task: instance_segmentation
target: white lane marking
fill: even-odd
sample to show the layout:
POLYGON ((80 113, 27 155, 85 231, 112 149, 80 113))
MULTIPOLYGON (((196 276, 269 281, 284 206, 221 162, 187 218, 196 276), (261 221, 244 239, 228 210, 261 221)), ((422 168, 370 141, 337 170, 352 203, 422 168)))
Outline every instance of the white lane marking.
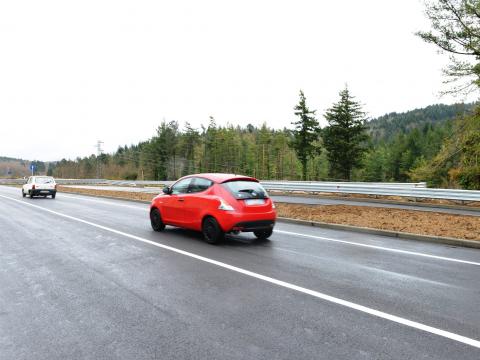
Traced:
POLYGON ((2 195, 0 197, 28 206, 36 208, 46 212, 97 228, 129 238, 140 242, 148 244, 192 258, 257 279, 305 294, 330 302, 352 309, 374 316, 407 326, 469 345, 473 347, 480 348, 480 341, 447 331, 430 326, 377 310, 313 290, 257 273, 225 263, 179 249, 152 241, 144 238, 117 230, 85 220, 61 213, 2 195))
MULTIPOLYGON (((124 207, 138 210, 147 211, 149 210, 149 205, 148 203, 144 203, 145 207, 122 204, 115 202, 95 199, 85 198, 89 196, 88 195, 84 195, 78 194, 81 196, 77 196, 65 195, 68 193, 61 192, 59 196, 61 200, 61 198, 69 198, 78 200, 94 202, 109 205, 124 207)), ((16 188, 8 187, 6 186, 4 187, 10 190, 17 191, 16 188)), ((57 196, 57 201, 59 200, 57 196)), ((117 200, 121 200, 123 199, 119 199, 117 200)))
MULTIPOLYGON (((144 207, 121 204, 109 201, 108 201, 86 198, 82 196, 74 196, 66 195, 62 192, 60 196, 62 198, 69 198, 78 200, 94 202, 109 205, 119 206, 144 211, 149 210, 149 204, 147 203, 143 204, 145 205, 144 207)), ((119 199, 117 200, 121 200, 123 199, 119 199)))
MULTIPOLYGON (((470 261, 454 258, 440 256, 417 252, 386 247, 355 242, 331 238, 299 233, 280 230, 273 230, 277 233, 282 233, 284 234, 310 238, 339 243, 350 245, 358 246, 399 253, 409 255, 425 257, 440 260, 460 263, 477 266, 480 266, 479 262, 470 261)), ((94 202, 117 206, 130 208, 143 211, 148 210, 147 205, 145 208, 112 202, 94 199, 89 199, 79 196, 69 196, 62 193, 62 197, 77 199, 94 202)))
POLYGON ((278 233, 316 239, 332 242, 346 244, 350 245, 363 247, 392 252, 423 257, 431 258, 439 260, 461 263, 471 265, 480 266, 479 262, 470 261, 454 258, 440 256, 417 252, 386 247, 355 242, 337 239, 294 232, 279 230, 274 229, 274 233, 278 233))
MULTIPOLYGON (((479 262, 470 261, 454 258, 445 257, 411 251, 397 249, 380 246, 361 243, 337 239, 306 234, 299 233, 280 230, 275 229, 274 232, 304 237, 345 244, 370 248, 386 251, 394 252, 409 255, 419 256, 431 258, 439 260, 461 263, 471 265, 480 266, 479 262)), ((62 197, 77 199, 102 203, 110 205, 132 208, 139 210, 145 210, 144 208, 111 202, 99 200, 91 199, 87 199, 82 197, 72 196, 66 196, 62 193, 62 197)))
MULTIPOLYGON (((396 279, 404 279, 422 282, 425 282, 429 284, 442 286, 447 287, 454 287, 454 285, 449 284, 430 280, 423 278, 385 270, 371 266, 357 265, 360 268, 366 270, 364 271, 379 272, 385 274, 396 279)), ((291 250, 275 246, 274 249, 277 250, 295 254, 300 255, 306 257, 317 258, 315 259, 325 260, 325 257, 318 256, 291 250)))

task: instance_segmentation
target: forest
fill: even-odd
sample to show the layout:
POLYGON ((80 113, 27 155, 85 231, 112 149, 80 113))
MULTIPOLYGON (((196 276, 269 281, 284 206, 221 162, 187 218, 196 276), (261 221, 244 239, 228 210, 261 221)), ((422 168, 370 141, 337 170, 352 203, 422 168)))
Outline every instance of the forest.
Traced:
MULTIPOLYGON (((302 164, 292 144, 295 138, 294 130, 290 128, 276 129, 264 124, 259 128, 250 124, 246 126, 218 125, 213 117, 207 123, 199 129, 192 128, 188 122, 182 126, 176 121, 163 121, 152 138, 138 144, 119 147, 115 153, 61 161, 49 164, 48 174, 64 178, 94 178, 154 180, 172 180, 187 174, 202 172, 223 172, 244 174, 263 179, 302 180, 302 164)), ((435 105, 402 113, 392 113, 364 122, 366 138, 362 142, 365 149, 359 163, 353 167, 350 180, 359 181, 428 181, 431 186, 478 188, 480 180, 475 179, 480 139, 475 143, 474 135, 480 133, 479 116, 475 113, 473 104, 457 104, 453 105, 435 105), (462 152, 465 147, 471 152, 462 152)), ((326 129, 320 129, 317 140, 319 150, 307 159, 306 180, 347 180, 341 176, 332 176, 327 151, 324 147, 322 137, 326 129)))

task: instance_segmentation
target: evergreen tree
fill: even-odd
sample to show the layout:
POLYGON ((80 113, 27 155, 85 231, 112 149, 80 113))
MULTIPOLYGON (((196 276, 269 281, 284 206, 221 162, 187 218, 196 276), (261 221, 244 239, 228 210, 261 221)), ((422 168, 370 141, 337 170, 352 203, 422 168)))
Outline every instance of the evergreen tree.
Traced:
POLYGON ((444 71, 445 74, 448 78, 447 82, 456 82, 459 80, 467 80, 449 91, 454 93, 475 90, 480 86, 480 0, 435 0, 426 3, 426 14, 431 22, 431 30, 416 33, 425 41, 434 44, 442 51, 450 54, 450 63, 444 71))
POLYGON ((323 136, 324 146, 328 152, 327 157, 329 162, 330 176, 334 178, 338 178, 350 180, 352 169, 360 166, 364 153, 367 149, 365 143, 368 138, 366 133, 365 118, 365 113, 361 110, 361 106, 350 94, 347 87, 340 94, 340 101, 333 105, 331 109, 327 110, 325 117, 330 126, 324 129, 323 136))
POLYGON ((186 163, 182 176, 188 175, 196 172, 195 165, 195 148, 199 142, 200 137, 198 131, 195 129, 187 122, 185 125, 185 130, 183 135, 181 139, 181 144, 180 151, 184 154, 186 163))
POLYGON ((295 151, 302 167, 302 180, 306 180, 307 176, 307 164, 309 159, 321 153, 321 148, 318 142, 320 130, 319 124, 315 117, 315 110, 311 110, 307 107, 305 95, 301 89, 300 92, 300 99, 298 104, 294 107, 295 115, 299 117, 299 120, 291 123, 296 127, 293 131, 293 139, 290 143, 290 145, 295 151))

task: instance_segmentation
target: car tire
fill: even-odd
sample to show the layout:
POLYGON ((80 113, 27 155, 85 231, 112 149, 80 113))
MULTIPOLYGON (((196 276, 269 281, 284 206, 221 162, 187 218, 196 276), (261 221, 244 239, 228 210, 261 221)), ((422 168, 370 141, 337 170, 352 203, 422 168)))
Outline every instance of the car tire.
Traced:
POLYGON ((260 230, 254 231, 254 235, 260 240, 265 240, 269 238, 272 234, 273 233, 273 229, 267 229, 263 230, 260 230))
POLYGON ((32 191, 29 191, 29 195, 30 199, 33 199, 34 196, 32 191))
POLYGON ((52 193, 51 197, 52 195, 52 199, 55 199, 56 195, 56 193, 52 193))
POLYGON ((202 224, 202 231, 204 238, 207 243, 213 244, 217 244, 223 241, 225 235, 215 218, 211 217, 206 217, 208 218, 205 218, 202 224))
POLYGON ((26 195, 23 189, 22 190, 22 197, 25 198, 26 196, 26 195))
POLYGON ((159 232, 165 229, 165 225, 162 220, 161 215, 158 209, 155 208, 150 211, 150 216, 151 226, 153 230, 159 232))

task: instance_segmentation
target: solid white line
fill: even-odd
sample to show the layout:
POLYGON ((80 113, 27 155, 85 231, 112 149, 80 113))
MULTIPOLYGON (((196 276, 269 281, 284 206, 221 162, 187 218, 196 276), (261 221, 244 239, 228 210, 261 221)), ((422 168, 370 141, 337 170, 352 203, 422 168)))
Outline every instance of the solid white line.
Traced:
MULTIPOLYGON (((148 206, 150 205, 146 203, 142 204, 145 205, 142 207, 116 203, 116 202, 100 200, 94 199, 86 198, 83 196, 78 196, 64 195, 67 194, 62 192, 60 196, 60 198, 69 198, 78 200, 94 202, 109 205, 119 206, 133 209, 145 211, 149 210, 148 206)), ((121 200, 123 199, 119 199, 117 200, 121 200)))
POLYGON ((113 233, 144 243, 151 245, 202 261, 211 264, 276 285, 318 298, 327 301, 356 310, 384 319, 420 330, 475 347, 480 349, 480 341, 447 331, 413 321, 377 310, 335 297, 313 290, 257 273, 225 263, 159 243, 134 235, 117 230, 75 217, 44 208, 30 203, 11 198, 6 196, 0 195, 0 197, 28 206, 36 208, 46 212, 78 222, 113 233))
POLYGON ((392 248, 380 246, 361 243, 343 240, 325 237, 306 234, 274 229, 275 233, 278 233, 303 237, 317 239, 332 242, 345 244, 363 247, 392 252, 410 255, 425 257, 440 260, 461 263, 471 265, 480 266, 479 262, 470 261, 454 258, 440 256, 434 255, 411 251, 403 250, 392 248))
MULTIPOLYGON (((417 252, 386 247, 361 243, 325 237, 280 230, 275 229, 274 231, 278 233, 322 240, 332 242, 350 245, 357 246, 398 253, 409 255, 424 257, 445 261, 454 262, 476 266, 480 266, 479 262, 465 260, 454 258, 440 256, 417 252)), ((94 199, 88 199, 83 196, 69 196, 62 193, 62 197, 94 202, 123 207, 145 211, 149 209, 147 208, 133 206, 124 204, 120 204, 114 201, 106 201, 94 199)))
MULTIPOLYGON (((303 237, 318 239, 322 240, 350 245, 372 248, 378 250, 387 251, 409 255, 425 257, 440 260, 460 263, 477 266, 480 266, 479 262, 465 260, 454 258, 438 256, 429 254, 386 247, 355 242, 331 238, 312 235, 299 233, 280 230, 275 229, 274 231, 277 233, 281 233, 289 235, 293 235, 303 237)), ((86 199, 82 197, 70 196, 65 196, 62 192, 62 197, 72 198, 77 199, 102 203, 110 205, 119 206, 137 209, 142 210, 146 210, 143 208, 110 202, 92 199, 86 199)))
MULTIPOLYGON (((99 200, 94 198, 86 198, 90 195, 83 195, 83 197, 80 193, 79 196, 73 196, 69 193, 60 192, 60 195, 57 196, 57 201, 62 198, 69 198, 78 200, 94 202, 109 205, 124 207, 138 210, 147 211, 149 210, 148 206, 149 204, 144 202, 143 207, 124 204, 121 204, 117 202, 115 202, 116 200, 112 201, 99 200), (70 194, 71 195, 66 195, 66 194, 70 194)), ((16 190, 18 189, 6 186, 4 188, 9 190, 18 191, 16 190)), ((123 199, 119 199, 117 200, 122 200, 123 199)))

